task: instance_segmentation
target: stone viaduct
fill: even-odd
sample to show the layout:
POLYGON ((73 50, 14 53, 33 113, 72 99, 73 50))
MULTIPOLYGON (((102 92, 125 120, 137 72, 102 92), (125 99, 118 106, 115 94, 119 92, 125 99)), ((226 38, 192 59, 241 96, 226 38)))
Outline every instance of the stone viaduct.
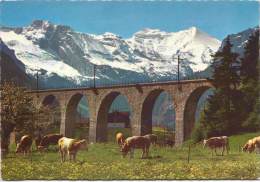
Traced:
POLYGON ((82 97, 85 96, 88 102, 90 119, 89 134, 89 138, 90 142, 104 142, 107 138, 107 118, 109 109, 114 99, 120 94, 125 96, 131 109, 131 114, 130 119, 132 134, 135 135, 143 135, 151 132, 152 128, 152 114, 153 106, 158 96, 165 91, 170 95, 173 101, 176 115, 175 122, 175 142, 176 146, 180 146, 187 137, 188 139, 195 122, 195 114, 198 101, 201 95, 213 85, 207 79, 200 79, 198 80, 189 80, 177 82, 177 81, 164 82, 121 85, 105 87, 89 88, 63 89, 41 90, 28 92, 33 95, 35 106, 36 104, 38 108, 44 105, 51 103, 54 99, 58 101, 60 108, 61 117, 60 132, 69 137, 73 132, 73 124, 75 120, 76 110, 78 104, 82 97))

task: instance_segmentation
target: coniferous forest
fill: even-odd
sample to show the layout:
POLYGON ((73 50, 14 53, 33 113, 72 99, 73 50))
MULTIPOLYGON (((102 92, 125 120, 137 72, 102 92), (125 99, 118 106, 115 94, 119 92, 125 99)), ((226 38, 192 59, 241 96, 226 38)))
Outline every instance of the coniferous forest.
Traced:
POLYGON ((196 141, 213 136, 230 135, 245 132, 252 132, 260 130, 260 121, 259 112, 260 114, 259 87, 259 30, 252 34, 246 44, 243 58, 239 58, 237 54, 232 52, 232 46, 228 36, 222 49, 213 55, 213 61, 211 65, 213 72, 211 80, 215 88, 213 95, 209 96, 207 105, 204 111, 201 115, 200 119, 193 133, 193 139, 196 141))

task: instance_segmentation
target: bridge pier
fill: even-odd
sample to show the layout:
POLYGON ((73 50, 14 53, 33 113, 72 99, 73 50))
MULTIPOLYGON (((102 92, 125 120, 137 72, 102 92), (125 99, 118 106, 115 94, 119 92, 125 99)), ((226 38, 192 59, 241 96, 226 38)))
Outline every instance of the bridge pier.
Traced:
POLYGON ((66 122, 65 124, 66 116, 65 108, 66 110, 65 106, 62 106, 61 118, 60 129, 60 133, 64 135, 62 136, 67 136, 66 129, 66 122))
POLYGON ((134 107, 133 109, 130 120, 131 126, 131 131, 133 136, 140 136, 141 134, 141 123, 140 116, 141 116, 140 112, 136 111, 136 110, 134 107))
POLYGON ((67 105, 66 101, 66 97, 62 97, 64 98, 60 98, 59 102, 60 102, 61 115, 60 128, 60 133, 64 135, 62 136, 70 137, 71 133, 70 135, 71 128, 69 126, 67 120, 68 122, 68 118, 65 117, 67 117, 66 114, 67 105))
POLYGON ((97 137, 96 135, 97 131, 96 133, 97 127, 96 129, 97 125, 97 122, 92 119, 90 119, 89 132, 89 142, 91 143, 95 143, 96 141, 96 137, 97 137))
POLYGON ((128 99, 128 103, 131 109, 130 121, 132 136, 140 136, 141 134, 141 118, 142 100, 143 95, 134 88, 133 90, 127 93, 126 94, 128 99))
POLYGON ((175 118, 176 116, 175 123, 175 146, 181 146, 184 140, 184 115, 185 101, 184 101, 180 98, 176 98, 175 111, 176 115, 175 118))

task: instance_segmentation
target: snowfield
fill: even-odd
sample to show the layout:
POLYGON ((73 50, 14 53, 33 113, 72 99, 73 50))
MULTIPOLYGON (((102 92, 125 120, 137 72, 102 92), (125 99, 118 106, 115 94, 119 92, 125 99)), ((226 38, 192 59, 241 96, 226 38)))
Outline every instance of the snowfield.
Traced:
POLYGON ((142 31, 138 32, 131 38, 127 40, 132 49, 136 49, 148 55, 153 59, 157 60, 159 66, 164 59, 166 61, 160 67, 157 71, 161 71, 159 70, 165 71, 174 63, 176 66, 176 60, 171 59, 174 57, 177 58, 177 54, 181 55, 182 59, 183 59, 189 62, 191 68, 194 72, 203 70, 207 68, 211 59, 210 55, 218 50, 221 43, 220 41, 199 30, 195 26, 188 29, 178 32, 174 32, 170 33, 161 31, 157 29, 146 29, 142 31))
POLYGON ((15 50, 16 55, 18 59, 20 59, 27 67, 29 73, 32 70, 38 70, 42 69, 47 71, 47 74, 50 74, 55 73, 60 76, 65 77, 75 77, 82 76, 77 70, 70 66, 64 63, 60 60, 55 60, 55 59, 52 55, 45 51, 39 48, 39 46, 34 44, 23 35, 21 34, 17 34, 13 31, 9 31, 11 32, 0 32, 0 36, 3 41, 7 44, 9 48, 15 50))

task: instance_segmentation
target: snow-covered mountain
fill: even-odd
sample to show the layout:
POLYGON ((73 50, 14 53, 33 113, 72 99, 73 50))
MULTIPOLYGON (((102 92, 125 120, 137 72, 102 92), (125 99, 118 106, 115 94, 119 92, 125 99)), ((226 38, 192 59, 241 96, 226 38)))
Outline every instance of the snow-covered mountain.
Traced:
POLYGON ((0 68, 1 78, 0 83, 2 84, 7 81, 11 81, 16 83, 16 85, 22 86, 30 88, 30 86, 35 84, 35 80, 31 77, 25 73, 25 65, 19 60, 16 57, 13 50, 11 50, 3 43, 1 39, 0 40, 0 68))
POLYGON ((248 41, 250 36, 254 34, 255 34, 256 31, 259 31, 259 27, 253 27, 255 28, 250 28, 245 30, 238 33, 228 35, 222 42, 221 46, 220 47, 220 51, 223 48, 226 43, 227 38, 229 37, 230 41, 233 46, 232 47, 232 51, 238 54, 239 54, 239 58, 242 58, 244 55, 244 49, 248 41))
POLYGON ((191 68, 193 72, 197 71, 201 71, 205 69, 208 65, 211 59, 210 55, 214 53, 219 47, 220 41, 199 30, 195 27, 192 27, 186 30, 171 33, 163 32, 157 29, 146 29, 142 31, 135 33, 133 37, 127 40, 131 48, 141 55, 145 55, 149 59, 154 61, 159 66, 155 67, 157 72, 169 71, 169 66, 170 68, 173 63, 177 63, 172 61, 172 57, 179 53, 183 59, 182 64, 187 65, 191 68))
POLYGON ((47 21, 37 20, 28 26, 19 28, 1 27, 0 36, 3 41, 9 48, 14 50, 17 57, 25 64, 27 74, 36 75, 36 70, 40 70, 42 74, 41 79, 45 80, 47 84, 52 81, 52 87, 63 87, 57 81, 61 79, 68 80, 69 83, 77 85, 83 85, 88 82, 91 82, 93 78, 93 64, 99 65, 97 71, 97 79, 107 81, 119 82, 124 81, 133 82, 143 80, 153 80, 174 79, 177 74, 177 54, 181 57, 180 71, 182 76, 189 76, 198 71, 202 71, 210 64, 211 56, 220 46, 220 41, 201 31, 194 27, 182 31, 169 33, 154 29, 145 29, 136 33, 130 39, 124 39, 117 35, 110 33, 106 33, 102 35, 95 35, 76 32, 67 26, 53 24, 47 21))

